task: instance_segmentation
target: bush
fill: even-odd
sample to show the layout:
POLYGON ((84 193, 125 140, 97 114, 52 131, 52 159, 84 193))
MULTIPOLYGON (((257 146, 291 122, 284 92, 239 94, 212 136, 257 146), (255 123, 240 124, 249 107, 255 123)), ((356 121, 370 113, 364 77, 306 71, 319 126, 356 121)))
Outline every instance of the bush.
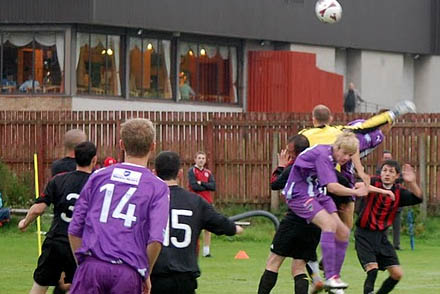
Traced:
POLYGON ((33 194, 31 189, 32 185, 32 178, 30 173, 26 173, 21 177, 19 177, 7 167, 4 163, 0 162, 0 191, 2 195, 4 206, 13 207, 28 207, 32 202, 33 194))

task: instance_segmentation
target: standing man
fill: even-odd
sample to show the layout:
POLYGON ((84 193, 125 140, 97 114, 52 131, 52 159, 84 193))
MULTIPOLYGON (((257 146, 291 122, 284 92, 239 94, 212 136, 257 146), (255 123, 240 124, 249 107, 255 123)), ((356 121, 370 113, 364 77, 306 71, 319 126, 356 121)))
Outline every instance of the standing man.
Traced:
POLYGON ((64 282, 68 288, 72 282, 76 265, 69 243, 67 233, 68 227, 71 220, 75 203, 79 196, 81 190, 87 181, 97 160, 95 144, 88 142, 84 142, 79 144, 75 148, 74 153, 77 164, 76 171, 60 174, 52 178, 47 185, 42 195, 36 200, 34 205, 30 209, 25 218, 20 221, 18 227, 21 231, 25 231, 28 226, 39 216, 43 214, 46 208, 52 204, 54 207, 54 217, 49 231, 43 244, 42 253, 38 260, 38 265, 34 273, 34 283, 30 292, 32 294, 45 294, 49 286, 58 286, 62 271, 65 273, 64 282))
POLYGON ((71 294, 137 293, 141 293, 143 287, 147 294, 151 289, 150 276, 152 269, 161 249, 168 217, 169 205, 169 190, 167 185, 153 174, 147 167, 148 160, 155 149, 155 129, 151 121, 146 119, 131 119, 122 124, 120 134, 121 139, 119 143, 121 149, 125 151, 125 162, 112 165, 94 173, 84 187, 77 202, 74 212, 73 219, 69 227, 69 240, 78 262, 78 268, 75 274, 71 290, 71 294))
MULTIPOLYGON (((212 174, 211 171, 205 168, 206 160, 206 153, 202 151, 198 151, 195 155, 195 165, 189 169, 188 174, 189 187, 190 191, 197 193, 209 203, 212 204, 213 200, 211 195, 211 191, 216 191, 216 183, 212 174)), ((210 252, 211 235, 210 232, 205 230, 203 237, 203 257, 211 257, 210 252)))
POLYGON ((82 130, 78 129, 71 129, 65 133, 64 138, 64 153, 65 157, 61 159, 57 160, 53 162, 51 167, 51 171, 52 177, 59 173, 63 172, 74 171, 76 168, 76 164, 74 150, 75 146, 82 142, 87 141, 87 136, 82 130))
POLYGON ((391 191, 395 194, 395 200, 391 199, 380 193, 370 193, 362 201, 360 214, 356 222, 355 241, 355 246, 358 258, 367 275, 364 285, 364 294, 383 294, 390 293, 403 276, 403 272, 400 266, 397 255, 393 247, 387 238, 386 231, 389 226, 393 223, 396 213, 399 207, 414 205, 418 204, 422 202, 422 191, 416 182, 416 175, 413 168, 407 164, 404 165, 402 173, 405 185, 408 189, 403 188, 400 184, 395 184, 400 174, 400 166, 396 161, 390 160, 386 160, 382 165, 380 177, 373 177, 370 185, 391 191), (387 269, 390 275, 383 283, 380 289, 374 293, 374 286, 378 271, 387 269))
POLYGON ((196 194, 189 192, 178 186, 178 179, 182 174, 179 155, 175 152, 165 151, 159 154, 155 160, 155 171, 158 177, 165 181, 170 190, 170 209, 168 225, 165 232, 164 246, 159 256, 151 276, 152 288, 152 294, 194 294, 197 287, 197 279, 200 275, 200 270, 197 263, 197 256, 196 249, 199 236, 202 229, 207 230, 219 235, 225 234, 230 236, 241 233, 243 229, 235 224, 226 217, 216 212, 212 206, 196 194))
POLYGON ((344 98, 344 112, 349 113, 355 112, 357 110, 359 113, 360 103, 365 101, 361 98, 359 91, 355 88, 354 82, 350 82, 349 84, 349 88, 344 98))

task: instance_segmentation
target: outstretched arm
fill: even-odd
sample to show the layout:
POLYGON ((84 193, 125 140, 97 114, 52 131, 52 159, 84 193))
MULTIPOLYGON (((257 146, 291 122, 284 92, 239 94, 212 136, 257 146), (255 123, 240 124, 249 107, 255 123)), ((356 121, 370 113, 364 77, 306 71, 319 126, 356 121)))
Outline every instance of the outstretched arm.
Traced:
POLYGON ((47 204, 43 202, 41 203, 37 203, 33 205, 32 206, 29 210, 25 218, 20 221, 18 225, 18 227, 22 232, 26 231, 27 227, 39 216, 41 216, 44 212, 47 206, 47 204))

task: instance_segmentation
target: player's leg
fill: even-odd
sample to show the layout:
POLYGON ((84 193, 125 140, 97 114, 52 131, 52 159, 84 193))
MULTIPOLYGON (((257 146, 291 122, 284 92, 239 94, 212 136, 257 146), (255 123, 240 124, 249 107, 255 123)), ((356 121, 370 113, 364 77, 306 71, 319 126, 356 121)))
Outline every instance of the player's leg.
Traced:
POLYGON ((45 294, 47 291, 49 286, 42 286, 38 284, 38 283, 34 281, 33 285, 29 293, 32 294, 45 294))
POLYGON ((349 229, 350 231, 353 227, 353 220, 354 210, 355 204, 354 206, 354 201, 352 201, 345 203, 341 203, 338 207, 338 214, 341 220, 349 229))
POLYGON ((308 292, 308 278, 305 272, 305 268, 306 264, 305 260, 298 259, 294 259, 292 262, 292 276, 294 280, 294 284, 295 294, 307 294, 308 292))
POLYGON ((209 231, 205 230, 204 229, 203 238, 203 256, 206 257, 211 257, 210 252, 211 237, 211 233, 209 231))
POLYGON ((285 258, 285 257, 276 254, 272 252, 270 252, 269 256, 266 263, 266 267, 264 272, 260 279, 259 285, 258 288, 258 294, 269 294, 274 287, 276 283, 278 275, 279 268, 280 268, 285 258))
POLYGON ((383 283, 380 289, 378 290, 376 294, 385 294, 390 293, 401 279, 403 276, 403 272, 402 268, 398 265, 393 266, 387 268, 387 269, 390 275, 383 283))

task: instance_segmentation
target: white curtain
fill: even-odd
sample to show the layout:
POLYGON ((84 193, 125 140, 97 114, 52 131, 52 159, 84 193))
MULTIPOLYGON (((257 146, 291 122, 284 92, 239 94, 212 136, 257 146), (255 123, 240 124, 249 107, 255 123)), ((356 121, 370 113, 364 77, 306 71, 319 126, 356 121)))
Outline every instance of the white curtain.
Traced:
POLYGON ((166 71, 167 72, 166 79, 167 77, 166 84, 166 89, 168 89, 169 93, 169 97, 167 96, 164 98, 170 98, 171 96, 171 92, 170 73, 170 66, 171 60, 170 53, 171 42, 168 40, 162 40, 161 42, 162 44, 164 56, 166 71))
POLYGON ((17 33, 13 32, 15 33, 8 33, 4 34, 4 38, 3 40, 4 42, 8 41, 15 46, 20 47, 26 46, 27 45, 33 41, 33 33, 17 33))
POLYGON ((130 39, 129 43, 130 41, 129 47, 130 45, 129 49, 130 51, 136 48, 137 47, 140 51, 142 47, 142 39, 138 38, 130 38, 130 39))
POLYGON ((114 35, 110 35, 109 38, 109 48, 113 49, 114 54, 116 70, 116 93, 119 97, 121 95, 121 91, 120 74, 119 70, 120 68, 120 36, 114 35))
POLYGON ((236 83, 237 85, 237 51, 236 47, 230 47, 230 56, 232 68, 232 82, 233 86, 234 102, 236 102, 238 101, 237 90, 236 83))
POLYGON ((91 34, 91 48, 97 47, 100 43, 105 49, 107 42, 106 44, 107 39, 107 35, 103 34, 91 34))
POLYGON ((64 36, 64 32, 57 32, 56 35, 56 41, 55 39, 57 53, 58 61, 61 71, 64 72, 64 61, 65 55, 64 36))
POLYGON ((228 59, 229 53, 229 48, 226 46, 222 46, 219 48, 219 52, 223 60, 224 58, 224 60, 228 59))
POLYGON ((184 42, 180 42, 179 45, 179 54, 180 56, 184 56, 187 55, 190 50, 194 53, 194 56, 198 56, 197 44, 193 43, 184 42))
POLYGON ((203 48, 206 50, 206 53, 209 58, 213 58, 216 55, 217 51, 217 47, 215 46, 205 45, 200 48, 200 51, 202 47, 203 48))
POLYGON ((87 33, 77 33, 76 48, 76 68, 78 68, 79 61, 81 48, 89 43, 89 34, 87 33))

